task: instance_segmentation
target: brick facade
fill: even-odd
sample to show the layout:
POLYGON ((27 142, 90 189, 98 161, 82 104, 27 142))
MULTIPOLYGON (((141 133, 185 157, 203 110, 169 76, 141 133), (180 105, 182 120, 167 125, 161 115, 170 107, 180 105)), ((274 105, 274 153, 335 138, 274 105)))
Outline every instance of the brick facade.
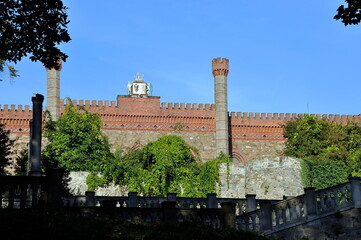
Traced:
MULTIPOLYGON (((103 122, 102 130, 116 132, 132 131, 145 132, 161 132, 164 134, 181 133, 215 133, 215 115, 216 113, 214 104, 167 103, 160 103, 160 97, 138 97, 118 95, 116 101, 108 101, 72 100, 73 104, 86 107, 91 112, 95 112, 99 113, 103 122)), ((282 127, 279 125, 287 121, 303 115, 301 114, 256 113, 237 113, 231 112, 229 115, 229 135, 230 151, 236 159, 244 161, 250 158, 250 156, 244 157, 246 149, 240 149, 240 142, 245 141, 258 142, 271 141, 284 142, 282 127)), ((0 122, 6 124, 6 128, 10 130, 12 134, 29 134, 29 122, 32 117, 32 110, 29 106, 4 105, 0 107, 0 122)), ((331 121, 345 123, 348 121, 361 122, 361 116, 347 115, 322 115, 318 114, 313 116, 320 118, 325 118, 331 121)), ((60 112, 63 113, 68 100, 60 100, 60 112)), ((135 143, 130 143, 125 147, 129 147, 135 143)), ((262 153, 257 153, 257 155, 262 155, 262 153)), ((207 153, 208 158, 211 154, 207 153)))

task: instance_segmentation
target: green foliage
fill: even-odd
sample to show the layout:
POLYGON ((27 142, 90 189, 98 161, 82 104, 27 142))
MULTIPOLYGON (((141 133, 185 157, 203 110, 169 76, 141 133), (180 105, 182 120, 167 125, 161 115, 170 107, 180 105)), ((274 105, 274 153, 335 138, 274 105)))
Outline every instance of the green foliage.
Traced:
POLYGON ((101 120, 98 114, 89 112, 84 108, 67 105, 65 112, 62 117, 60 117, 58 121, 48 121, 46 128, 46 136, 50 142, 45 148, 43 153, 44 165, 48 168, 63 168, 68 171, 99 171, 103 170, 105 166, 113 157, 110 151, 109 144, 106 137, 101 131, 101 120))
POLYGON ((344 170, 347 169, 346 164, 342 161, 333 160, 325 159, 321 161, 317 160, 308 159, 304 159, 301 164, 302 170, 301 174, 302 176, 303 183, 305 187, 316 187, 317 189, 321 189, 336 185, 348 181, 348 173, 344 170))
POLYGON ((95 191, 96 187, 101 186, 107 183, 105 178, 102 177, 95 173, 90 173, 87 178, 87 183, 89 192, 90 191, 95 191))
POLYGON ((69 42, 70 38, 67 31, 68 17, 66 12, 67 8, 63 4, 61 0, 8 0, 0 2, 0 60, 16 63, 29 54, 32 61, 39 61, 43 63, 45 67, 52 68, 59 68, 58 63, 59 59, 66 60, 67 55, 61 51, 57 46, 63 42, 69 42))
POLYGON ((0 124, 0 175, 6 174, 4 169, 8 164, 9 166, 10 157, 11 152, 12 154, 11 148, 13 144, 13 141, 9 139, 9 132, 4 129, 4 124, 0 124))
MULTIPOLYGON (((118 153, 118 157, 112 159, 102 173, 103 178, 108 182, 112 182, 127 187, 129 191, 135 191, 145 196, 163 196, 169 193, 174 192, 181 196, 194 197, 205 197, 207 193, 212 193, 216 192, 216 184, 219 180, 218 167, 221 162, 230 162, 229 156, 221 156, 214 160, 203 164, 199 163, 198 151, 193 147, 187 144, 181 137, 171 135, 160 137, 157 141, 151 142, 142 149, 137 151, 131 151, 122 155, 118 153)), ((93 188, 99 182, 103 183, 103 180, 90 176, 87 180, 89 185, 93 188)))
POLYGON ((339 20, 341 20, 344 25, 346 26, 360 23, 361 19, 361 0, 344 0, 347 4, 347 6, 342 5, 337 9, 337 13, 334 17, 334 19, 339 20))
POLYGON ((287 122, 284 128, 284 135, 288 140, 286 144, 285 154, 291 156, 304 159, 302 166, 302 174, 304 183, 306 187, 312 186, 319 189, 341 183, 347 181, 347 177, 352 176, 361 176, 361 126, 357 123, 350 122, 345 125, 330 122, 324 119, 319 119, 306 115, 304 117, 287 122))
MULTIPOLYGON (((9 77, 12 79, 16 77, 19 77, 18 72, 18 70, 17 70, 12 66, 8 64, 4 61, 0 59, 0 73, 4 72, 6 69, 9 74, 9 77)), ((4 80, 0 78, 0 82, 4 80)))
POLYGON ((28 149, 21 149, 17 154, 15 161, 16 161, 15 174, 19 176, 24 176, 28 174, 28 149))
MULTIPOLYGON (((202 191, 206 193, 216 193, 216 183, 220 186, 219 169, 219 165, 222 163, 227 163, 227 179, 229 176, 229 164, 231 160, 230 156, 225 154, 222 151, 221 153, 216 159, 207 162, 202 165, 202 170, 199 175, 198 178, 202 186, 202 191)), ((228 186, 229 188, 229 181, 227 181, 228 186)))

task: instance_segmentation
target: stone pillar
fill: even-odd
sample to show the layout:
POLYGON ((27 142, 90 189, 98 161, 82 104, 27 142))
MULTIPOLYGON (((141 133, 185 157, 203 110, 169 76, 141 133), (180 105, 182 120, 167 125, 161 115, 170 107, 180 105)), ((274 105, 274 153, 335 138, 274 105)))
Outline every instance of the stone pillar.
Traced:
POLYGON ((167 201, 174 202, 176 202, 177 198, 177 194, 175 193, 167 193, 167 201))
POLYGON ((128 198, 129 202, 128 203, 128 207, 134 207, 134 208, 138 207, 138 192, 129 192, 128 194, 128 198))
POLYGON ((216 152, 217 156, 222 152, 228 155, 229 153, 229 145, 228 118, 229 120, 228 111, 227 88, 227 78, 229 69, 228 64, 229 66, 229 60, 225 58, 221 59, 222 58, 216 58, 212 60, 212 72, 214 77, 215 95, 216 117, 216 152))
POLYGON ((261 230, 265 231, 266 230, 271 230, 272 228, 272 216, 271 201, 269 200, 265 200, 261 202, 260 203, 260 208, 261 214, 260 218, 261 222, 261 230))
POLYGON ((54 69, 50 69, 46 68, 47 72, 47 109, 50 113, 52 120, 57 120, 60 116, 60 72, 62 68, 62 62, 60 59, 59 64, 59 68, 58 70, 54 69))
POLYGON ((30 145, 31 143, 30 151, 31 149, 30 164, 30 168, 29 175, 32 176, 41 176, 41 148, 42 126, 42 105, 44 98, 44 96, 40 94, 36 94, 36 96, 32 97, 33 107, 33 116, 32 125, 31 138, 30 145))
POLYGON ((248 194, 246 195, 246 199, 247 207, 246 212, 250 212, 256 210, 257 207, 256 196, 255 194, 248 194))
POLYGON ((221 222, 222 228, 230 228, 234 229, 235 227, 235 222, 236 218, 235 211, 236 204, 232 202, 225 202, 221 203, 221 222))
POLYGON ((85 192, 86 200, 86 206, 89 207, 95 207, 96 205, 95 192, 93 191, 87 191, 85 192))
POLYGON ((360 178, 358 177, 352 177, 348 179, 351 184, 351 191, 352 201, 354 205, 355 208, 361 208, 361 189, 360 178))
POLYGON ((306 207, 307 217, 313 216, 317 215, 317 204, 315 192, 315 188, 311 187, 307 187, 309 188, 304 188, 305 195, 306 201, 306 207))
POLYGON ((218 208, 217 199, 216 194, 214 193, 208 193, 207 196, 207 208, 218 208))

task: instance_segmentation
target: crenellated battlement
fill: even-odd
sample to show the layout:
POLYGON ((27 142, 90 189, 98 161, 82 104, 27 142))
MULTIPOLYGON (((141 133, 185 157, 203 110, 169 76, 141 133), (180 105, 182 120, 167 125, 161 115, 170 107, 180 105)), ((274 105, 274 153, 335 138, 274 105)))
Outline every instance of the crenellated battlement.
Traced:
MULTIPOLYGON (((229 115, 233 121, 234 120, 244 119, 251 120, 269 120, 288 121, 292 119, 301 118, 305 116, 305 114, 287 113, 269 113, 249 112, 231 112, 229 115)), ((326 119, 330 121, 341 123, 349 121, 360 122, 361 122, 361 115, 347 115, 327 114, 309 114, 310 116, 315 117, 319 119, 326 119)))
POLYGON ((5 111, 22 112, 32 112, 32 110, 30 106, 28 105, 13 105, 13 104, 9 106, 8 104, 1 105, 0 103, 0 111, 5 112, 5 111))
POLYGON ((117 105, 116 101, 115 100, 111 101, 107 100, 103 101, 104 100, 78 100, 62 99, 60 100, 61 106, 64 106, 71 103, 76 106, 95 107, 116 107, 117 105))
POLYGON ((226 58, 214 58, 212 61, 212 72, 214 76, 218 76, 220 75, 227 76, 229 71, 229 60, 226 58))
POLYGON ((215 105, 213 104, 206 104, 188 103, 170 103, 162 102, 160 108, 163 109, 168 109, 187 110, 199 110, 214 111, 215 109, 215 105))

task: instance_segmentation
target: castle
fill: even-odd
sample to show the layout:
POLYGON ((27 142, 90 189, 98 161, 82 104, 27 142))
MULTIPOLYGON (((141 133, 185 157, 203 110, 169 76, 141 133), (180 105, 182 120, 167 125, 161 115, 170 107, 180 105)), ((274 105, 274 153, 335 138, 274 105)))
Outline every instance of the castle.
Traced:
MULTIPOLYGON (((302 116, 302 114, 257 113, 249 112, 227 112, 227 77, 229 70, 229 61, 225 58, 217 58, 212 60, 212 71, 214 78, 215 104, 161 103, 159 96, 151 96, 151 85, 143 81, 143 74, 136 74, 135 79, 132 83, 128 82, 128 95, 118 95, 116 100, 107 101, 87 100, 72 100, 74 105, 85 106, 89 111, 99 113, 103 122, 102 129, 107 136, 114 149, 120 147, 127 149, 136 149, 167 134, 175 134, 181 136, 188 143, 198 148, 202 161, 213 159, 222 152, 230 155, 233 160, 229 172, 230 178, 223 176, 223 180, 227 179, 230 189, 223 184, 224 196, 229 197, 239 197, 248 194, 255 194, 269 198, 278 198, 284 195, 299 195, 302 189, 299 171, 300 167, 298 159, 286 158, 282 154, 285 141, 281 124, 289 120, 302 116)), ((12 138, 17 140, 19 148, 25 148, 27 143, 30 130, 29 123, 32 117, 32 111, 29 106, 0 105, 0 122, 5 124, 12 138)), ((54 120, 59 118, 64 111, 68 100, 60 99, 60 70, 47 69, 47 108, 54 120)), ((347 115, 323 115, 317 114, 316 117, 342 123, 349 121, 361 122, 361 116, 347 115)), ((220 170, 225 175, 228 170, 220 170)))

